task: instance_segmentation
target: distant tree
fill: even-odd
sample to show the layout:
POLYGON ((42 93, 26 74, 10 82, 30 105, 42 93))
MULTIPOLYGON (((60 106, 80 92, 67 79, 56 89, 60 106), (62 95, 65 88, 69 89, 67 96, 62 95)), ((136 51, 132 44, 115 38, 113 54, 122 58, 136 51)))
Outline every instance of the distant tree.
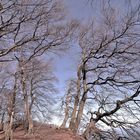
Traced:
POLYGON ((5 131, 5 139, 9 140, 11 137, 11 139, 13 138, 12 136, 14 119, 15 114, 16 110, 15 106, 17 105, 16 102, 17 86, 17 77, 15 73, 14 75, 12 71, 12 73, 8 70, 8 66, 5 64, 1 65, 1 69, 0 74, 1 78, 0 81, 1 85, 0 90, 0 110, 1 126, 2 126, 1 129, 3 131, 5 131))
POLYGON ((56 93, 56 89, 54 85, 56 78, 53 73, 51 68, 52 63, 50 60, 47 62, 43 62, 40 60, 36 59, 32 59, 29 63, 24 66, 24 72, 26 76, 25 85, 26 95, 24 96, 27 96, 25 102, 27 108, 24 110, 27 110, 27 114, 26 114, 28 119, 27 126, 29 133, 32 133, 33 131, 33 125, 32 119, 33 114, 35 118, 36 114, 42 114, 44 118, 48 118, 46 117, 50 115, 48 115, 51 110, 50 105, 52 105, 54 101, 53 98, 54 94, 56 93), (32 113, 33 111, 37 112, 39 113, 32 113), (47 115, 47 116, 45 115, 46 113, 47 115))
POLYGON ((76 81, 74 79, 70 79, 68 82, 68 85, 64 100, 61 102, 63 102, 64 110, 64 119, 60 127, 63 128, 65 128, 69 118, 70 118, 71 114, 71 110, 73 110, 73 106, 72 102, 75 97, 75 95, 76 81))
POLYGON ((9 92, 10 93, 6 95, 8 95, 7 106, 7 118, 5 126, 5 140, 13 140, 13 127, 14 119, 15 111, 16 101, 17 87, 17 76, 15 73, 14 78, 14 82, 13 80, 14 84, 13 89, 9 92))

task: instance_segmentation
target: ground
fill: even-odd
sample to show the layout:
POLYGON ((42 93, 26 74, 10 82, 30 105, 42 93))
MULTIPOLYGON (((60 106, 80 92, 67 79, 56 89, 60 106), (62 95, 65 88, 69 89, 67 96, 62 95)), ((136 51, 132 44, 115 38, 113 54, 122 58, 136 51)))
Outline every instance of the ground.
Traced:
MULTIPOLYGON (((30 135, 25 135, 25 133, 23 129, 23 127, 18 127, 14 132, 14 140, 85 140, 82 137, 74 134, 69 130, 67 129, 60 129, 57 127, 52 125, 42 124, 44 125, 40 124, 34 127, 34 134, 29 136, 30 135)), ((0 140, 4 140, 4 133, 0 132, 0 140)))

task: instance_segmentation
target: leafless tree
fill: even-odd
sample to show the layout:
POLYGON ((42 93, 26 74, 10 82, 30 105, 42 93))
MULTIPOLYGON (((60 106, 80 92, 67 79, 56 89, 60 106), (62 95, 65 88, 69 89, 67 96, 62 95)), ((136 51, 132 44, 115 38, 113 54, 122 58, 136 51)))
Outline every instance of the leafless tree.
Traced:
MULTIPOLYGON (((80 100, 76 100, 78 105, 78 110, 75 116, 76 116, 75 123, 72 128, 70 122, 70 128, 77 131, 84 112, 84 108, 90 99, 91 108, 93 115, 92 121, 90 121, 89 126, 92 129, 91 124, 97 127, 98 124, 111 128, 120 128, 123 132, 127 128, 131 126, 139 125, 139 91, 140 93, 139 86, 140 80, 139 73, 139 53, 140 55, 139 46, 140 42, 139 33, 138 29, 140 24, 139 15, 140 11, 139 5, 136 6, 138 7, 132 10, 122 17, 118 15, 113 7, 103 8, 104 11, 102 19, 97 25, 95 21, 90 24, 89 27, 82 27, 82 31, 79 36, 79 45, 81 49, 81 59, 79 76, 76 77, 79 79, 81 84, 82 84, 80 92, 80 100)), ((76 87, 79 87, 78 83, 76 87)))
POLYGON ((8 109, 7 112, 8 118, 5 125, 6 125, 5 128, 5 140, 10 140, 8 139, 13 140, 13 126, 15 111, 16 100, 17 88, 17 76, 15 73, 14 78, 14 83, 13 90, 11 90, 8 96, 9 96, 8 99, 7 104, 8 102, 8 107, 7 105, 8 109))
POLYGON ((24 0, 16 1, 18 0, 13 1, 9 1, 7 0, 2 2, 3 8, 1 12, 0 25, 0 37, 1 47, 0 52, 1 62, 6 61, 10 61, 15 60, 15 56, 18 57, 16 52, 20 51, 22 47, 22 49, 27 52, 28 56, 28 60, 29 60, 33 57, 42 55, 44 52, 49 51, 53 52, 57 50, 64 50, 64 46, 67 46, 67 43, 71 40, 71 36, 74 30, 77 25, 77 23, 73 21, 67 24, 64 19, 64 10, 63 5, 58 2, 54 0, 50 1, 49 0, 45 1, 46 0, 32 1, 24 0), (6 57, 10 55, 10 58, 6 57))
MULTIPOLYGON (((5 133, 5 139, 9 139, 8 140, 13 138, 12 135, 13 129, 13 125, 15 113, 16 100, 17 88, 17 78, 16 74, 10 73, 8 69, 8 66, 4 64, 2 69, 1 70, 0 74, 1 76, 0 83, 1 81, 1 89, 0 87, 1 91, 0 94, 1 100, 0 98, 1 107, 0 111, 1 113, 0 115, 1 119, 2 131, 6 132, 5 133)), ((1 64, 2 66, 2 63, 1 64)))
POLYGON ((15 110, 15 98, 20 96, 21 105, 24 105, 25 125, 29 134, 33 132, 32 112, 37 109, 42 112, 43 116, 48 108, 52 98, 49 94, 45 93, 51 93, 56 92, 52 82, 55 78, 50 71, 50 64, 41 64, 44 62, 37 60, 42 58, 46 60, 46 54, 51 53, 57 53, 61 52, 65 50, 69 47, 68 45, 72 39, 75 31, 79 23, 75 21, 66 22, 65 17, 63 4, 59 1, 53 0, 39 0, 34 1, 30 0, 14 0, 10 1, 6 0, 0 3, 0 64, 6 63, 12 65, 11 69, 13 76, 16 72, 18 83, 19 92, 11 92, 14 94, 8 102, 12 104, 9 112, 10 124, 10 132, 7 128, 5 139, 12 139, 12 130, 11 126, 13 121, 13 117, 15 119, 18 114, 18 111, 23 113, 23 109, 19 110, 16 106, 16 113, 15 110), (15 117, 11 114, 12 111, 15 117), (42 105, 42 101, 45 102, 42 105), (6 135, 8 131, 8 136, 6 135))
POLYGON ((73 110, 73 104, 72 104, 74 97, 75 99, 76 81, 74 79, 70 79, 68 82, 68 85, 67 90, 65 95, 65 99, 61 102, 63 102, 62 105, 65 106, 64 109, 65 107, 64 112, 64 119, 60 127, 63 128, 65 128, 67 123, 68 123, 68 120, 72 114, 71 115, 71 110, 73 110))
MULTIPOLYGON (((42 114, 44 118, 47 118, 49 116, 49 112, 51 112, 51 107, 49 106, 54 105, 52 104, 56 102, 53 100, 53 96, 54 98, 56 92, 56 88, 55 88, 54 84, 57 80, 52 71, 52 61, 49 60, 46 64, 46 62, 39 61, 41 60, 34 59, 25 67, 27 67, 26 71, 27 75, 27 84, 28 82, 27 92, 29 100, 29 114, 31 115, 33 114, 35 118, 36 114, 42 114), (38 112, 36 113, 30 113, 32 112, 38 112)), ((30 130, 30 125, 29 128, 30 130)))

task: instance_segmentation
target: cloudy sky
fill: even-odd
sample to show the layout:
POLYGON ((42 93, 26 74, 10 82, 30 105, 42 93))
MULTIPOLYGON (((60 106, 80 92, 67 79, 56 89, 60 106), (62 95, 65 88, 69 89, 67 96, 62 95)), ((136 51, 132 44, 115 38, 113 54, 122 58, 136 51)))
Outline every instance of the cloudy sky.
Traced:
MULTIPOLYGON (((56 75, 57 75, 59 81, 58 86, 59 90, 63 95, 65 91, 66 82, 68 79, 76 76, 76 68, 78 61, 78 57, 77 52, 78 54, 78 48, 77 44, 72 44, 70 48, 67 52, 56 59, 55 62, 56 66, 55 67, 56 71, 56 75)), ((89 10, 89 6, 85 0, 64 0, 64 3, 68 14, 68 18, 70 19, 74 18, 82 21, 86 19, 86 20, 90 19, 91 13, 93 11, 89 10)))
MULTIPOLYGON (((66 82, 69 78, 77 77, 76 76, 76 69, 78 62, 78 55, 77 55, 79 50, 76 48, 78 48, 78 44, 72 44, 71 49, 67 52, 59 57, 58 56, 55 60, 55 73, 58 78, 59 82, 57 85, 57 87, 59 90, 60 94, 58 94, 58 96, 63 95, 65 94, 66 82)), ((94 2, 91 6, 91 3, 87 3, 88 0, 64 0, 64 2, 66 9, 68 13, 67 18, 71 19, 74 18, 75 18, 81 21, 82 22, 84 21, 88 23, 90 20, 94 18, 94 20, 101 18, 99 17, 101 16, 99 10, 100 12, 99 6, 100 8, 101 4, 99 1, 100 0, 94 0, 94 2)), ((119 12, 125 11, 127 6, 127 1, 130 1, 128 0, 112 0, 111 3, 112 4, 118 9, 119 9, 119 12)), ((54 118, 54 122, 53 123, 61 124, 61 122, 58 118, 54 118)), ((133 4, 140 0, 133 0, 135 1, 133 4)))
MULTIPOLYGON (((92 4, 87 1, 89 0, 63 0, 67 11, 67 18, 70 19, 75 18, 81 21, 82 22, 84 21, 88 23, 91 19, 98 20, 100 17, 101 16, 100 11, 101 4, 99 0, 94 0, 92 4)), ((66 85, 66 80, 68 80, 68 79, 76 76, 76 68, 78 61, 78 57, 77 52, 78 54, 78 48, 77 44, 73 44, 68 52, 57 58, 55 61, 56 67, 55 65, 56 74, 59 80, 59 82, 57 86, 62 94, 64 94, 65 89, 64 88, 66 85)), ((112 5, 118 9, 119 9, 118 12, 123 13, 127 8, 128 10, 128 2, 131 0, 110 0, 111 5, 112 5)), ((132 4, 133 5, 134 5, 140 0, 134 0, 132 4)))

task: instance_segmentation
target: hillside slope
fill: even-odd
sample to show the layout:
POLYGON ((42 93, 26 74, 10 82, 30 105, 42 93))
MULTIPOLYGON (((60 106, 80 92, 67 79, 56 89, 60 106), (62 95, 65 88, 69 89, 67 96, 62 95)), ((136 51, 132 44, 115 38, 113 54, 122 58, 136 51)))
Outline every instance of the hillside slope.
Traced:
MULTIPOLYGON (((36 125, 34 129, 34 134, 29 136, 30 135, 25 135, 25 133, 23 129, 23 127, 18 127, 14 132, 14 140, 85 140, 82 137, 74 134, 69 130, 67 129, 60 129, 52 125, 48 125, 44 124, 42 125, 36 125)), ((0 140, 4 140, 4 133, 1 133, 0 136, 0 140)))

